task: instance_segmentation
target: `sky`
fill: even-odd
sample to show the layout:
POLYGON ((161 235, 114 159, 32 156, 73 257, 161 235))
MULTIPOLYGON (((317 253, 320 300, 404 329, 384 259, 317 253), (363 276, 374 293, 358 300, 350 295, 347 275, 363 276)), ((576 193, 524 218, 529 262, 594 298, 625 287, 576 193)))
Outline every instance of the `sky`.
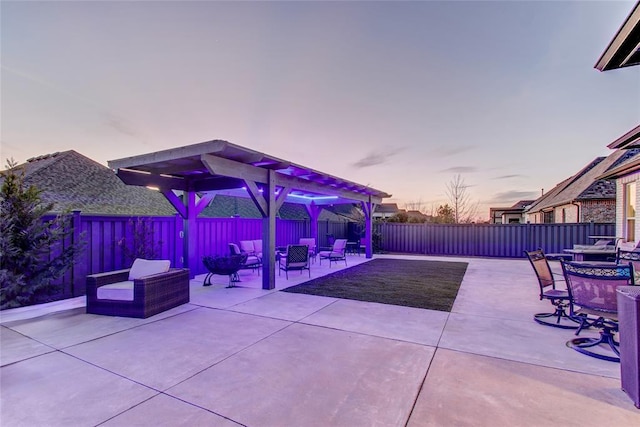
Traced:
POLYGON ((478 204, 478 219, 489 218, 489 207, 511 206, 519 200, 536 198, 595 159, 613 152, 605 146, 640 123, 640 66, 600 73, 593 67, 636 1, 542 1, 292 2, 136 1, 14 2, 0 1, 0 159, 3 169, 9 157, 21 163, 34 156, 72 149, 106 166, 107 161, 217 139, 221 139, 392 194, 386 201, 428 213, 448 202, 447 187, 460 174, 472 204, 478 204))

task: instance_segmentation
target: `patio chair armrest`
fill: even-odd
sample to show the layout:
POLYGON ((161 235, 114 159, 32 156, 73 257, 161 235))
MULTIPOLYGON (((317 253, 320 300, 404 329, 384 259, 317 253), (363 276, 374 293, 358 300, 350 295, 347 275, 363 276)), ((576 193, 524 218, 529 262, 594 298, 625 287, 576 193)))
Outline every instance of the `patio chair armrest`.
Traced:
POLYGON ((178 295, 182 294, 186 295, 188 301, 190 273, 188 269, 175 268, 166 272, 147 276, 134 280, 134 304, 139 302, 148 307, 163 304, 163 300, 172 295, 178 295))
POLYGON ((86 278, 87 290, 88 292, 90 286, 96 289, 101 286, 109 284, 128 280, 129 273, 130 269, 122 269, 124 270, 113 271, 89 275, 86 278))
POLYGON ((175 268, 165 272, 142 277, 134 280, 134 292, 136 287, 145 287, 150 288, 162 286, 169 286, 173 283, 186 279, 189 280, 189 269, 185 269, 175 268))

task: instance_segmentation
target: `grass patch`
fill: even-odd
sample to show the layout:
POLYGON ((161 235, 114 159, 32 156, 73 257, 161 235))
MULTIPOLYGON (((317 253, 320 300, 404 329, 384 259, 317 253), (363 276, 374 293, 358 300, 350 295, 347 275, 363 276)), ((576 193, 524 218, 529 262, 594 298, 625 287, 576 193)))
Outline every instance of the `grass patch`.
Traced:
POLYGON ((285 292, 306 294, 421 308, 450 312, 468 265, 463 262, 430 261, 387 259, 376 259, 371 261, 352 267, 281 290, 285 292))

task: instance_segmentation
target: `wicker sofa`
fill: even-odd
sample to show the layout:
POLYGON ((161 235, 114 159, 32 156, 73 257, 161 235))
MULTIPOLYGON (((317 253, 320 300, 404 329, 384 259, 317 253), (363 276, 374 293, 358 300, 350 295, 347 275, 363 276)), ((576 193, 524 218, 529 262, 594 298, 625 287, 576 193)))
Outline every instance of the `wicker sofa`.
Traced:
POLYGON ((86 279, 86 292, 87 300, 86 313, 105 315, 141 318, 146 318, 190 301, 189 286, 189 269, 170 269, 165 272, 129 280, 129 269, 90 275, 86 279), (132 299, 124 299, 100 295, 99 288, 108 285, 121 284, 130 288, 125 290, 131 293, 131 282, 133 282, 132 291, 132 299))

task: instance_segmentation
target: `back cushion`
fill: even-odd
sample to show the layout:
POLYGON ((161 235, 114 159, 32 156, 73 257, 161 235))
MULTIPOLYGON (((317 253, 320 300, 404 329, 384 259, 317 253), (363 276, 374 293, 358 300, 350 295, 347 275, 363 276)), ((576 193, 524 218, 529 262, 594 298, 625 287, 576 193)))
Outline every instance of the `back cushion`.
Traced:
POLYGON ((155 274, 163 273, 168 271, 170 267, 170 260, 149 260, 137 258, 134 262, 130 270, 129 275, 129 280, 135 280, 147 276, 155 274))
POLYGON ((250 254, 254 252, 255 252, 254 245, 253 241, 248 240, 246 241, 240 241, 240 246, 241 250, 250 254))
POLYGON ((262 240, 253 240, 254 251, 259 254, 262 253, 262 240))
POLYGON ((305 245, 309 246, 309 249, 315 249, 315 239, 311 238, 300 238, 299 240, 299 244, 301 245, 305 245))

